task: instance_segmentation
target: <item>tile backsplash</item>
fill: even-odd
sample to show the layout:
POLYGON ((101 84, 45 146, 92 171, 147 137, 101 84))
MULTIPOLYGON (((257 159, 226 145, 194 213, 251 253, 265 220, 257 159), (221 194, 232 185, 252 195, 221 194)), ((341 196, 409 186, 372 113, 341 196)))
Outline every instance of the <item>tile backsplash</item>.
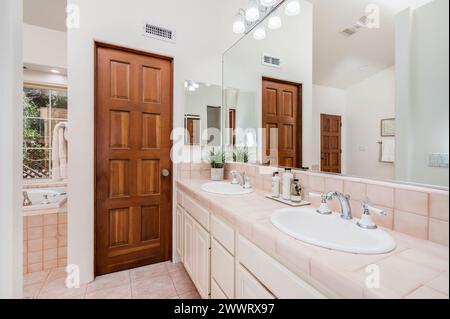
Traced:
MULTIPOLYGON (((449 192, 430 188, 367 179, 301 171, 294 171, 296 178, 300 179, 303 187, 308 192, 321 192, 338 191, 350 195, 353 213, 355 217, 360 217, 362 213, 362 201, 368 201, 374 206, 385 209, 387 216, 383 217, 373 216, 376 223, 383 227, 415 237, 448 246, 449 242, 449 192)), ((255 188, 270 192, 272 175, 277 168, 236 163, 228 163, 225 168, 226 177, 230 179, 229 172, 233 170, 244 171, 250 177, 255 188)), ((210 164, 201 164, 184 164, 178 165, 178 179, 206 179, 210 177, 210 164)), ((329 206, 335 211, 339 211, 340 207, 338 201, 332 201, 329 206)), ((319 205, 320 200, 311 198, 312 205, 319 205)))

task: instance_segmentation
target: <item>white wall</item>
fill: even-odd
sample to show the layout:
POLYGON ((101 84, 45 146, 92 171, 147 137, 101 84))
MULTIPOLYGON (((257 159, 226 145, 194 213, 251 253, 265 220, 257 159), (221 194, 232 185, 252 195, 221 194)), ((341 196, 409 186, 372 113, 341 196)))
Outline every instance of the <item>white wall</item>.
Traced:
POLYGON ((397 28, 402 31, 403 36, 397 39, 398 60, 406 64, 399 70, 397 80, 402 89, 399 93, 397 105, 397 113, 405 115, 398 119, 399 128, 406 131, 398 137, 403 146, 398 152, 402 159, 397 165, 397 178, 411 182, 445 186, 449 187, 449 168, 433 168, 428 166, 428 157, 430 153, 449 153, 449 77, 448 73, 449 67, 449 20, 448 15, 450 3, 446 0, 435 0, 414 10, 407 10, 399 15, 397 19, 397 28))
MULTIPOLYGON (((174 127, 183 127, 185 101, 184 80, 189 79, 207 83, 221 83, 221 54, 232 43, 226 41, 233 39, 230 29, 233 15, 226 19, 222 18, 222 1, 200 0, 137 0, 129 1, 125 6, 123 0, 69 0, 68 3, 78 5, 81 13, 81 28, 68 30, 69 118, 71 129, 71 143, 69 143, 69 189, 70 195, 68 204, 69 216, 68 244, 69 248, 68 263, 80 265, 82 282, 87 282, 93 279, 94 251, 94 68, 94 40, 111 43, 174 57, 174 127), (177 29, 177 44, 168 43, 142 37, 142 28, 145 21, 177 29)), ((227 10, 234 5, 232 1, 226 1, 227 10)), ((238 10, 239 6, 235 6, 232 11, 238 10)))
POLYGON ((64 32, 48 29, 32 25, 24 24, 23 27, 23 53, 24 63, 42 66, 61 68, 65 69, 67 66, 67 34, 64 32))
POLYGON ((372 178, 391 179, 395 179, 395 165, 391 163, 382 163, 379 161, 380 151, 380 146, 377 142, 390 138, 381 138, 381 119, 395 118, 395 102, 396 98, 395 83, 395 68, 391 67, 352 87, 346 90, 346 109, 347 149, 346 153, 347 161, 347 174, 372 178))
POLYGON ((321 125, 321 114, 340 115, 342 118, 343 125, 342 130, 342 173, 347 175, 347 129, 346 106, 346 91, 344 90, 327 87, 323 86, 315 85, 313 87, 313 134, 312 132, 313 140, 313 164, 312 168, 316 170, 320 170, 321 158, 321 137, 320 133, 321 125))
POLYGON ((2 46, 0 53, 0 142, 2 156, 0 168, 0 292, 0 299, 21 298, 22 294, 23 252, 23 238, 21 192, 22 153, 21 149, 22 143, 22 12, 22 0, 1 0, 0 5, 0 42, 2 46))

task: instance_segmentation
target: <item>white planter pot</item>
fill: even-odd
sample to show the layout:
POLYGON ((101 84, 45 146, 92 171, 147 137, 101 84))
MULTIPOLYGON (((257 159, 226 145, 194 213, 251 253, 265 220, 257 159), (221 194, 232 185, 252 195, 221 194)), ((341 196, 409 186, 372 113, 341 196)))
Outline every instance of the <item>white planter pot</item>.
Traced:
POLYGON ((224 179, 224 168, 219 169, 211 168, 211 180, 214 181, 223 181, 224 179))

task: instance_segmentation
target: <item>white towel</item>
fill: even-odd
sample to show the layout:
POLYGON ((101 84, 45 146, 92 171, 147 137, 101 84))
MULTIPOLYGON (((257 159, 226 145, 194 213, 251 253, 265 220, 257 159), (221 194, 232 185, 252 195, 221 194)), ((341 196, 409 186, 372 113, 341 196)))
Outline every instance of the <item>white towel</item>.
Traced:
POLYGON ((384 162, 389 163, 393 163, 395 162, 396 154, 396 144, 395 140, 386 140, 382 142, 382 152, 381 161, 384 162))
POLYGON ((67 149, 68 135, 68 122, 61 122, 56 125, 53 132, 52 149, 52 180, 62 180, 67 179, 68 161, 68 153, 67 149))

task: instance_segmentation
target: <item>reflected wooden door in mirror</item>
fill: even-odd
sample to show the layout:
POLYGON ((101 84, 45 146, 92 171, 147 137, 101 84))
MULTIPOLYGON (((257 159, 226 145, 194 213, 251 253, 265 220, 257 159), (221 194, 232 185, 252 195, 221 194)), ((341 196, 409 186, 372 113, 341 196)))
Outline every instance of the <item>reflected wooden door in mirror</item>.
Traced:
POLYGON ((333 115, 321 114, 321 172, 339 173, 340 174, 342 170, 341 163, 342 150, 341 149, 341 142, 342 120, 341 116, 333 115))
POLYGON ((263 159, 265 163, 270 161, 271 166, 277 165, 283 167, 302 167, 302 87, 300 84, 267 78, 263 78, 262 107, 262 127, 266 129, 266 135, 263 159), (275 150, 278 154, 275 159, 273 158, 274 148, 273 141, 277 142, 279 146, 275 150), (276 138, 271 135, 277 134, 276 138), (278 163, 274 163, 277 159, 278 163))

